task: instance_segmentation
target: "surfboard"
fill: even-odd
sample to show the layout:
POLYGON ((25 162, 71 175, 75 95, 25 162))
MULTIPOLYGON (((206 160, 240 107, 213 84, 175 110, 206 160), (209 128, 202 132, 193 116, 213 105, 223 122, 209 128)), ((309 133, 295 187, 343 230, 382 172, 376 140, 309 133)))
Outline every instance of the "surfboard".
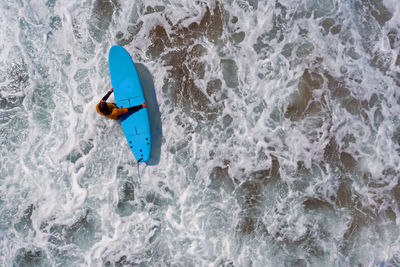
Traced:
MULTIPOLYGON (((109 68, 112 86, 113 85, 116 104, 119 108, 127 108, 142 104, 145 100, 145 99, 139 77, 134 63, 128 52, 121 45, 113 45, 109 52, 109 68)), ((151 135, 149 118, 148 113, 148 108, 143 108, 138 111, 133 113, 129 112, 120 116, 121 124, 126 138, 132 152, 138 162, 147 162, 150 156, 151 144, 151 135)))

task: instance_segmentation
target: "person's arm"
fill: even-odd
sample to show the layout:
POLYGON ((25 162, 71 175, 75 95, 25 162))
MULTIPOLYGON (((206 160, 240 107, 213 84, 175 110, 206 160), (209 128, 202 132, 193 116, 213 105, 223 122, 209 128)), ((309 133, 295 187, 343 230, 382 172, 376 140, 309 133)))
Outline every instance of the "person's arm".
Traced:
POLYGON ((128 108, 128 111, 133 111, 133 113, 139 110, 144 107, 147 107, 147 103, 145 102, 144 102, 140 105, 139 105, 128 108))
POLYGON ((128 111, 133 113, 139 110, 144 107, 148 107, 147 106, 146 102, 142 103, 141 105, 135 106, 128 108, 119 108, 115 109, 116 114, 118 117, 123 114, 127 113, 128 111))
POLYGON ((113 89, 112 87, 108 93, 107 91, 107 94, 101 99, 104 101, 106 101, 109 97, 113 91, 113 89))

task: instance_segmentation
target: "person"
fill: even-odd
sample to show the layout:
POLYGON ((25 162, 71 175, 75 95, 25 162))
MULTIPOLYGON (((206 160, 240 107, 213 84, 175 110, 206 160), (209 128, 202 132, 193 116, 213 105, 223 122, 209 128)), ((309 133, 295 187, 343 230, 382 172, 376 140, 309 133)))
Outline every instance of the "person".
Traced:
POLYGON ((144 102, 140 105, 135 106, 128 108, 118 108, 115 103, 110 103, 106 102, 109 97, 113 92, 113 88, 112 87, 108 93, 104 96, 96 106, 96 109, 99 114, 103 116, 111 119, 118 120, 120 116, 120 115, 124 114, 128 112, 135 112, 147 106, 146 102, 144 102))

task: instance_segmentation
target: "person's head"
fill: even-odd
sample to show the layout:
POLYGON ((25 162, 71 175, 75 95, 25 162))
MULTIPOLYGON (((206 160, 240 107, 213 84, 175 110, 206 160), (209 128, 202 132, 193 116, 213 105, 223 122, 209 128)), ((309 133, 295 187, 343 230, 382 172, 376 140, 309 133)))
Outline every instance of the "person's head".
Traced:
POLYGON ((105 101, 101 101, 99 104, 99 111, 104 114, 107 115, 111 114, 111 112, 108 108, 108 106, 106 102, 105 101))

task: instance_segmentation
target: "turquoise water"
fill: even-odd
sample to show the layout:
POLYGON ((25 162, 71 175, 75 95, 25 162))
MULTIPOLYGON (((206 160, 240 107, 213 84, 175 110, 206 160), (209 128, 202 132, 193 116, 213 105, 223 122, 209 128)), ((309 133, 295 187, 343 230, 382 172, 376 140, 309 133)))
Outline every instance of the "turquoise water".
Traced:
POLYGON ((400 217, 400 55, 399 4, 395 0, 372 1, 338 1, 332 0, 282 1, 234 0, 214 1, 113 1, 20 0, 1 2, 0 53, 0 266, 395 266, 400 265, 399 227, 400 217), (139 65, 139 72, 152 98, 155 124, 162 136, 155 143, 152 165, 141 167, 142 184, 138 187, 137 164, 126 143, 120 124, 96 114, 95 105, 111 86, 107 58, 109 48, 115 44, 123 45, 139 65))

